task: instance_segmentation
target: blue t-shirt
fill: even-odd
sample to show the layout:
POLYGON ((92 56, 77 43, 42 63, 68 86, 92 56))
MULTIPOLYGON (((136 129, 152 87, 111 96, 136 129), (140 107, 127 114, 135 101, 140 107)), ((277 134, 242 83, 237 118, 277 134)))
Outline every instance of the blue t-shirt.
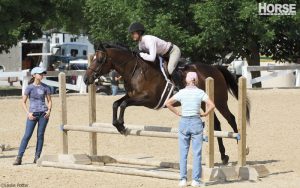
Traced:
POLYGON ((199 116, 200 114, 200 110, 202 101, 207 101, 209 97, 208 96, 204 91, 196 87, 188 86, 186 88, 179 90, 179 92, 174 95, 173 98, 174 99, 179 102, 181 103, 182 112, 182 116, 199 116))
POLYGON ((46 95, 50 95, 50 88, 45 84, 41 83, 40 85, 36 85, 32 84, 28 85, 26 89, 24 94, 28 96, 29 96, 30 103, 29 112, 44 112, 48 110, 48 108, 45 102, 45 99, 46 95))

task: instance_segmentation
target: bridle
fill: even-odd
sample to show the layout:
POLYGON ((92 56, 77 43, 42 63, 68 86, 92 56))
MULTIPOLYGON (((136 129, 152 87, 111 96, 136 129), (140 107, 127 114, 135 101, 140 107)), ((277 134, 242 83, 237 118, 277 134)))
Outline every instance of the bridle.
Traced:
POLYGON ((103 66, 107 61, 107 53, 102 51, 95 51, 99 53, 99 52, 105 56, 102 58, 101 57, 101 61, 96 60, 98 61, 96 62, 100 64, 100 66, 99 66, 95 69, 90 68, 90 66, 87 68, 93 72, 93 76, 94 80, 98 79, 101 75, 99 74, 102 70, 103 66))
MULTIPOLYGON (((99 51, 95 51, 100 53, 103 54, 103 59, 102 57, 100 61, 97 60, 97 64, 98 63, 101 65, 99 66, 95 69, 90 68, 90 66, 87 68, 93 72, 93 76, 94 80, 98 79, 101 75, 99 74, 102 70, 104 64, 107 63, 107 59, 112 59, 107 57, 107 53, 104 51, 103 51, 97 50, 99 51)), ((139 56, 135 56, 137 57, 134 68, 133 69, 131 74, 131 78, 132 78, 137 68, 137 65, 141 59, 139 56)), ((122 63, 120 64, 126 64, 130 61, 126 61, 122 63)))

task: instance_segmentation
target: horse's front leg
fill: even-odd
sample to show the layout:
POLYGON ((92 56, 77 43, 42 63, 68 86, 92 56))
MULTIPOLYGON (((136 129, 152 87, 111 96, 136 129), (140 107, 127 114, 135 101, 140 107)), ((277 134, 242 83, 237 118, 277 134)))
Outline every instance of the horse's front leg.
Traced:
POLYGON ((121 103, 127 98, 128 98, 128 95, 126 95, 124 96, 113 103, 113 118, 112 123, 117 129, 121 134, 122 129, 123 131, 122 126, 120 126, 120 124, 118 120, 118 109, 121 103))
POLYGON ((141 95, 137 96, 123 100, 123 101, 120 105, 120 110, 118 122, 119 123, 119 127, 122 129, 121 132, 119 131, 121 134, 126 134, 126 129, 124 125, 124 115, 126 107, 131 106, 140 106, 144 105, 147 101, 146 96, 144 95, 141 95))

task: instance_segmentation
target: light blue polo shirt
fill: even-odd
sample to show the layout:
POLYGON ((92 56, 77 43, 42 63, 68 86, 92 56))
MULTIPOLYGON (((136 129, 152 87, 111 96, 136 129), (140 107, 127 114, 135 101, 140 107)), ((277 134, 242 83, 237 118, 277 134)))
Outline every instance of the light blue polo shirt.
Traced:
POLYGON ((33 84, 28 85, 26 89, 24 94, 28 96, 29 96, 30 103, 29 112, 44 112, 48 110, 45 100, 46 95, 50 95, 50 89, 46 84, 42 83, 38 86, 33 84))
POLYGON ((207 101, 209 98, 207 94, 202 90, 194 86, 187 86, 186 88, 179 90, 179 92, 175 94, 172 98, 177 101, 181 103, 181 105, 182 113, 181 111, 182 116, 199 116, 200 114, 200 110, 202 101, 207 101))

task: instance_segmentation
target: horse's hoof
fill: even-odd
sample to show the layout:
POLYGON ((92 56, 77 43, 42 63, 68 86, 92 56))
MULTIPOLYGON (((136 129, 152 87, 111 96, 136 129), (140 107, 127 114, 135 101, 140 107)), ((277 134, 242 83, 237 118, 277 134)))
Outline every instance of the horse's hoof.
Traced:
POLYGON ((125 136, 129 135, 128 134, 127 128, 125 128, 119 131, 120 133, 121 134, 125 136))
POLYGON ((250 150, 249 146, 246 146, 246 155, 249 155, 250 151, 250 150))
POLYGON ((126 127, 122 132, 124 133, 121 133, 125 136, 128 136, 129 134, 128 129, 126 127))
POLYGON ((222 163, 223 165, 227 165, 229 160, 229 156, 227 155, 225 155, 222 159, 222 163))

